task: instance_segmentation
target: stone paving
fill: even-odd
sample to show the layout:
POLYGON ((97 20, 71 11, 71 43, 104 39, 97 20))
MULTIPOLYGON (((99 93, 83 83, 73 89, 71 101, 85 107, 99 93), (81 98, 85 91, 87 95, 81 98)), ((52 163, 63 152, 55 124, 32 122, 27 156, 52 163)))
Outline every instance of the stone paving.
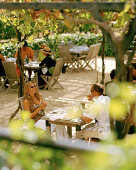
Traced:
MULTIPOLYGON (((65 106, 70 104, 75 101, 79 101, 83 99, 89 92, 91 85, 91 84, 96 82, 96 75, 97 75, 96 71, 83 70, 85 71, 77 72, 66 72, 65 74, 61 74, 59 81, 60 83, 64 88, 65 89, 56 88, 55 92, 54 92, 50 90, 40 90, 40 92, 47 102, 47 107, 46 112, 52 111, 56 108, 65 106)), ((18 93, 15 91, 10 90, 7 94, 4 91, 0 93, 0 128, 8 126, 8 122, 11 114, 17 109, 18 103, 18 93)), ((115 68, 115 60, 112 58, 106 58, 105 63, 105 82, 109 81, 110 79, 109 74, 112 69, 115 68)), ((99 69, 98 76, 98 80, 100 83, 101 79, 101 73, 99 69)), ((102 59, 98 58, 98 68, 100 68, 101 64, 101 60, 102 59)), ((15 118, 20 118, 20 110, 15 118)))

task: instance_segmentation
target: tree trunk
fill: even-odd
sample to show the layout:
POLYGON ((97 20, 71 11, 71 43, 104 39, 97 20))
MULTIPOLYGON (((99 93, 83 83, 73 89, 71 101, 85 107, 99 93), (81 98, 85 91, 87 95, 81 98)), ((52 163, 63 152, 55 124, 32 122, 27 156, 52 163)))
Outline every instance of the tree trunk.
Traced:
POLYGON ((105 82, 105 69, 104 56, 105 40, 105 38, 103 34, 102 44, 101 48, 102 46, 101 58, 102 56, 102 77, 101 84, 104 84, 105 82))
MULTIPOLYGON (((20 84, 19 93, 19 97, 22 97, 24 93, 23 94, 24 82, 24 61, 22 59, 21 53, 21 49, 19 46, 18 50, 17 65, 18 69, 19 67, 20 73, 20 84)), ((17 29, 17 34, 19 45, 21 42, 21 34, 17 29)))

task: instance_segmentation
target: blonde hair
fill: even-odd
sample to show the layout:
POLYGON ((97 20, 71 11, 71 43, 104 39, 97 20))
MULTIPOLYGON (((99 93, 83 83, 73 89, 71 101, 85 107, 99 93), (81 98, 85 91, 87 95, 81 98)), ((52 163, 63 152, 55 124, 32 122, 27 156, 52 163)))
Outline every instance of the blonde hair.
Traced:
POLYGON ((26 99, 30 101, 31 102, 32 102, 31 95, 30 97, 29 91, 28 91, 31 86, 32 82, 36 87, 36 90, 35 97, 40 101, 42 98, 41 94, 39 93, 35 82, 30 81, 26 83, 24 87, 24 99, 26 99))

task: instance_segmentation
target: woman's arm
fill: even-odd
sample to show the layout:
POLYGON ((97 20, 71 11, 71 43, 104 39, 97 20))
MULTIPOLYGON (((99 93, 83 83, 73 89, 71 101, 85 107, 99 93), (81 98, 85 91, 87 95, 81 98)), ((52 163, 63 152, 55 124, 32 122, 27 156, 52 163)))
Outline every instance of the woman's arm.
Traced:
MULTIPOLYGON (((40 111, 45 109, 47 105, 48 104, 43 102, 34 112, 32 112, 30 117, 32 118, 38 114, 39 112, 40 111)), ((30 113, 30 103, 26 98, 24 101, 24 109, 25 111, 29 111, 30 113)))

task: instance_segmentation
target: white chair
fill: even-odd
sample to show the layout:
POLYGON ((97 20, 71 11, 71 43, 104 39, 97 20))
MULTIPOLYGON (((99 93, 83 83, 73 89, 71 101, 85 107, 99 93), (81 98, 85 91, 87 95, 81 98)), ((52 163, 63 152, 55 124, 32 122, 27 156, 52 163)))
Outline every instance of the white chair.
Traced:
POLYGON ((78 58, 77 57, 73 57, 70 53, 69 48, 66 46, 59 46, 58 49, 59 49, 60 57, 63 58, 65 66, 66 64, 70 70, 75 71, 73 70, 77 69, 78 65, 78 58))
POLYGON ((4 86, 4 82, 5 83, 7 79, 6 80, 6 76, 0 76, 0 90, 2 90, 4 86))
POLYGON ((7 91, 13 86, 17 84, 18 86, 19 82, 19 78, 16 71, 16 64, 15 66, 14 62, 12 62, 2 61, 3 66, 6 74, 6 80, 7 78, 9 82, 9 86, 6 91, 7 91))
POLYGON ((92 65, 95 65, 95 70, 97 70, 97 57, 100 49, 101 43, 96 44, 92 45, 91 45, 87 55, 86 58, 82 59, 84 60, 84 64, 83 68, 90 67, 88 68, 92 68, 90 69, 93 70, 92 65))
POLYGON ((54 85, 57 84, 62 88, 63 88, 58 81, 60 75, 62 71, 63 63, 64 65, 63 58, 59 58, 56 60, 56 64, 52 75, 50 76, 45 75, 41 75, 42 79, 45 81, 46 85, 44 89, 48 89, 47 88, 54 90, 54 85))

